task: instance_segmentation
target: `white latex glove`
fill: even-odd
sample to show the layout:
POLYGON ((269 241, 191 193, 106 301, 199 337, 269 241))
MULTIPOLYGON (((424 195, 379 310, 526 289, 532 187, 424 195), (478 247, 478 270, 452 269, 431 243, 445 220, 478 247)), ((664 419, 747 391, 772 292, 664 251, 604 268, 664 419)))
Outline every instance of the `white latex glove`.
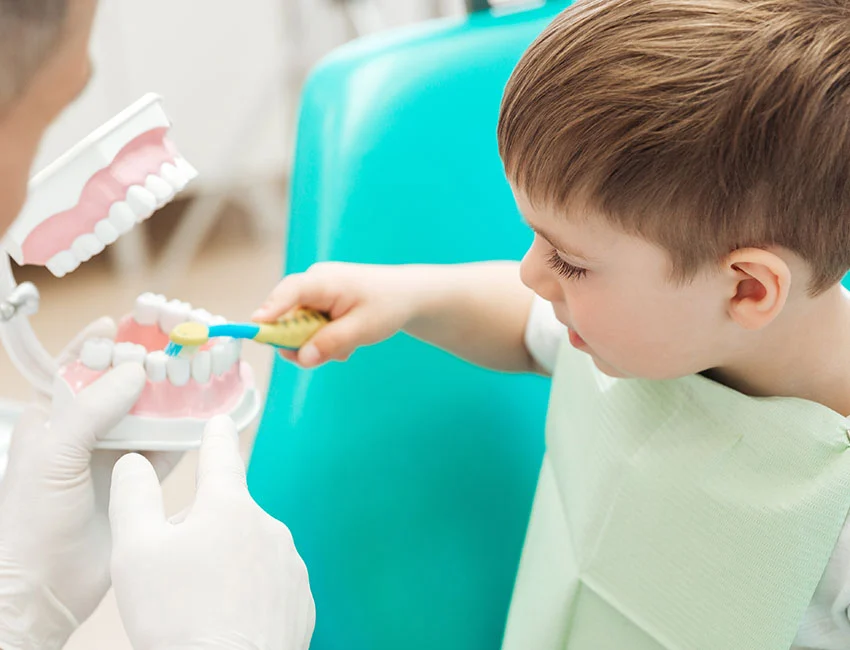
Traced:
POLYGON ((117 604, 128 635, 135 650, 303 650, 309 647, 315 622, 315 610, 306 568, 295 548, 288 528, 265 513, 253 500, 246 487, 245 468, 238 449, 236 428, 231 420, 219 416, 208 423, 200 451, 195 502, 181 520, 166 521, 159 482, 151 465, 139 455, 128 455, 115 464, 110 511, 113 533, 112 573, 117 604))
MULTIPOLYGON (((44 400, 24 411, 13 433, 8 469, 0 487, 0 649, 5 650, 51 650, 62 647, 75 628, 93 612, 110 586, 111 535, 108 519, 108 500, 112 468, 122 452, 92 451, 97 439, 108 432, 133 407, 146 382, 143 368, 128 364, 112 371, 83 391, 63 411, 51 414, 44 400)), ((110 319, 103 319, 90 325, 63 353, 64 358, 76 357, 85 339, 96 336, 114 337, 115 325, 110 319)), ((173 467, 180 455, 151 455, 163 476, 173 467)))

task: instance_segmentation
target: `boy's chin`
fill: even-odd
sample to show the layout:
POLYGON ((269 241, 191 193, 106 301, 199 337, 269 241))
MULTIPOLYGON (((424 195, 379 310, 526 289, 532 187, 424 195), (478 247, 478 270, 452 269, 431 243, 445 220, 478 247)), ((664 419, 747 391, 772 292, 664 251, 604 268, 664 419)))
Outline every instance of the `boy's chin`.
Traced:
POLYGON ((607 362, 591 352, 587 352, 591 357, 594 364, 599 371, 608 376, 614 378, 627 378, 632 376, 607 362))
POLYGON ((652 369, 642 368, 643 371, 633 368, 629 370, 624 369, 622 366, 613 364, 599 356, 591 350, 584 351, 590 355, 594 364, 599 371, 608 377, 620 379, 634 379, 661 380, 673 378, 666 376, 656 376, 658 368, 652 369))
POLYGON ((638 370, 627 371, 620 367, 613 365, 591 352, 587 352, 591 357, 594 364, 599 371, 609 377, 621 379, 642 379, 650 381, 665 381, 679 379, 694 374, 693 370, 680 368, 661 368, 657 367, 638 370))
POLYGON ((600 358, 590 350, 581 350, 586 354, 590 355, 590 357, 597 370, 603 374, 616 379, 624 379, 633 376, 624 372, 615 366, 600 358))

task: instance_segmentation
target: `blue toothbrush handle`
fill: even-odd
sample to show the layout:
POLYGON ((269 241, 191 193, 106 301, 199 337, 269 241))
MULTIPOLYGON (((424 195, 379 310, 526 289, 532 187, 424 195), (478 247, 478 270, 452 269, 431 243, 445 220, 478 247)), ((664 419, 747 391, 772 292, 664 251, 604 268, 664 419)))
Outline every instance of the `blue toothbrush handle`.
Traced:
POLYGON ((219 325, 213 325, 208 328, 208 334, 209 338, 224 337, 229 337, 237 339, 246 339, 250 340, 255 338, 260 330, 259 324, 245 323, 227 323, 219 325))

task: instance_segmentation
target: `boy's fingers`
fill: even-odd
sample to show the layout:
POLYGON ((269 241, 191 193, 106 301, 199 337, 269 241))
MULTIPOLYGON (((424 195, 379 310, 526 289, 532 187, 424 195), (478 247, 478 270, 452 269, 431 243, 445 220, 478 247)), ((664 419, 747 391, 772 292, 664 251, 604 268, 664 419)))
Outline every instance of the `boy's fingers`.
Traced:
POLYGON ((365 323, 355 312, 337 320, 331 322, 318 331, 298 353, 297 359, 300 364, 306 367, 312 367, 330 360, 346 360, 358 347, 372 342, 365 327, 365 323))
POLYGON ((281 357, 288 361, 293 363, 297 362, 298 355, 297 351, 293 350, 285 349, 279 349, 279 353, 281 357))
POLYGON ((275 320, 292 309, 300 306, 314 309, 320 311, 330 311, 334 304, 338 292, 331 283, 313 273, 303 273, 289 276, 283 279, 272 292, 260 308, 256 310, 252 316, 253 320, 268 321, 275 320))

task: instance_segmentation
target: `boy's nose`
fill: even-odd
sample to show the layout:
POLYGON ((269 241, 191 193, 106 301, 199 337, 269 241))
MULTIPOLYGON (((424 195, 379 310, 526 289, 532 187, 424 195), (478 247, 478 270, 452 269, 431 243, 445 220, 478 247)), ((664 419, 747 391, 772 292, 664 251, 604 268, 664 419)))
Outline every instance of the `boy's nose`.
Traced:
POLYGON ((546 261, 546 252, 536 236, 534 242, 523 258, 520 267, 520 277, 524 284, 542 298, 551 302, 556 302, 562 299, 559 282, 554 272, 548 265, 546 261))

